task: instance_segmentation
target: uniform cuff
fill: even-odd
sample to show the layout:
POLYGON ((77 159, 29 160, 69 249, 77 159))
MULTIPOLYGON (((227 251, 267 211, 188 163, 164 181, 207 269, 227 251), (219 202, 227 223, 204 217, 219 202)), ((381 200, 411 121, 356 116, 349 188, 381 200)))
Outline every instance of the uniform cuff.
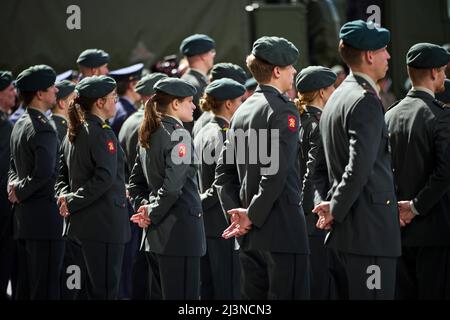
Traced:
POLYGON ((411 208, 412 212, 416 215, 420 215, 416 208, 415 208, 413 200, 411 200, 410 203, 411 208))

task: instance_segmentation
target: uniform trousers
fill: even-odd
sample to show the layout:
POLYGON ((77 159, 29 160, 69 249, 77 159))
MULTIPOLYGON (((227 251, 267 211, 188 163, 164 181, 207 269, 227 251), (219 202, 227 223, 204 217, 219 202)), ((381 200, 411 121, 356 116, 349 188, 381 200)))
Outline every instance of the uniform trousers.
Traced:
POLYGON ((252 250, 242 251, 240 253, 241 271, 242 275, 241 282, 241 292, 244 299, 257 300, 279 300, 310 299, 310 268, 309 255, 289 253, 277 253, 266 251, 252 250))
POLYGON ((82 240, 81 242, 84 262, 86 266, 87 276, 86 287, 87 299, 92 300, 115 300, 118 298, 120 278, 124 252, 124 244, 116 244, 92 241, 82 240))
POLYGON ((19 239, 17 248, 18 252, 18 273, 16 298, 19 300, 56 300, 60 299, 60 281, 64 252, 64 240, 41 240, 19 239))
POLYGON ((201 258, 201 300, 233 300, 240 299, 240 276, 239 251, 234 249, 234 238, 227 240, 215 237, 206 237, 207 249, 206 255, 201 258))

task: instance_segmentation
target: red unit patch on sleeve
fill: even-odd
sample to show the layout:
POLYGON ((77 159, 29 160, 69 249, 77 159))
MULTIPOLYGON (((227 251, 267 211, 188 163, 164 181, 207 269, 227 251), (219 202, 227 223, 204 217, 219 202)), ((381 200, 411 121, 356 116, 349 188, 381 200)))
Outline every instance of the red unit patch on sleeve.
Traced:
POLYGON ((291 131, 295 132, 297 129, 297 123, 296 125, 297 120, 295 116, 289 115, 288 118, 288 129, 291 131))
POLYGON ((181 158, 187 155, 186 145, 182 143, 180 145, 179 143, 178 150, 178 154, 180 158, 181 158))
POLYGON ((113 141, 112 140, 108 140, 107 143, 107 148, 109 152, 109 153, 114 154, 116 152, 116 148, 113 141))

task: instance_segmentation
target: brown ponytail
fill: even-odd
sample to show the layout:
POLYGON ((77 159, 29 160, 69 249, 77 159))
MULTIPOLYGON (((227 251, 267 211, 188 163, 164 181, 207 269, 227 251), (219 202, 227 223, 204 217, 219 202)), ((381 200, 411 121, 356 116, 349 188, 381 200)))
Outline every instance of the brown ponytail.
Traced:
POLYGON ((215 114, 217 113, 225 102, 225 101, 218 100, 212 96, 207 94, 204 94, 202 98, 200 100, 200 107, 204 113, 205 112, 211 111, 215 114))
POLYGON ((306 113, 306 106, 311 104, 318 95, 319 94, 319 90, 315 90, 317 91, 313 91, 301 93, 299 91, 299 98, 295 99, 294 102, 301 116, 305 111, 306 113))
POLYGON ((168 105, 174 100, 179 98, 167 94, 160 91, 158 91, 146 102, 144 112, 144 118, 140 127, 139 132, 139 142, 142 147, 146 149, 150 147, 150 139, 152 134, 156 132, 161 125, 161 119, 167 112, 168 105))
POLYGON ((97 99, 89 98, 78 96, 70 104, 68 110, 68 116, 69 120, 68 123, 68 138, 70 142, 74 142, 82 124, 85 122, 85 116, 86 112, 89 112, 97 99))

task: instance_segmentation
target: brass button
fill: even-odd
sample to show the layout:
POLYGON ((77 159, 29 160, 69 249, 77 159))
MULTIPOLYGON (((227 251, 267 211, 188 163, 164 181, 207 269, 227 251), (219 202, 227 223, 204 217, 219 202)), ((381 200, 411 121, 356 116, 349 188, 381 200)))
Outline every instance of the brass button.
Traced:
POLYGON ((392 202, 389 200, 387 200, 386 203, 388 205, 392 202))

